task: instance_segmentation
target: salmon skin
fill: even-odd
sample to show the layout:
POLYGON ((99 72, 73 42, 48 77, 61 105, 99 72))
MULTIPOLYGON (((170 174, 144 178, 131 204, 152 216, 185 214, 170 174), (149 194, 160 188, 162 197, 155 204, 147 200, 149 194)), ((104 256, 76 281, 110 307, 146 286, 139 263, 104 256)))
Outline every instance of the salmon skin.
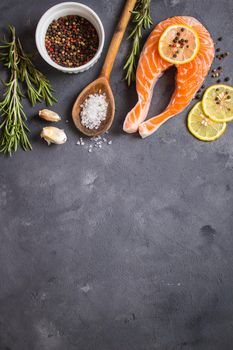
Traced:
POLYGON ((151 33, 145 44, 139 60, 136 75, 136 88, 138 96, 138 101, 133 109, 127 115, 124 122, 123 129, 125 132, 132 133, 138 131, 143 139, 152 134, 167 120, 181 112, 186 108, 202 85, 213 61, 215 52, 213 41, 208 31, 199 21, 192 17, 186 16, 176 16, 165 20, 159 23, 151 33), (167 27, 174 24, 181 25, 185 25, 193 28, 198 34, 200 42, 200 47, 197 56, 191 62, 183 64, 177 65, 176 87, 170 102, 164 111, 160 114, 144 122, 148 112, 152 96, 154 86, 160 77, 167 69, 173 65, 162 58, 158 51, 158 46, 159 40, 162 34, 167 27))

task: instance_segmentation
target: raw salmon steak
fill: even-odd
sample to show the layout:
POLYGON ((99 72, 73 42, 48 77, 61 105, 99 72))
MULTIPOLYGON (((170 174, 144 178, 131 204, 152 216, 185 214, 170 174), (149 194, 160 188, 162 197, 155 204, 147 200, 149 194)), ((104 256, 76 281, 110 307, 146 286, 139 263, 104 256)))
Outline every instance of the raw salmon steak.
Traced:
POLYGON ((215 53, 213 41, 208 31, 199 21, 192 17, 184 16, 176 16, 163 21, 158 24, 152 32, 146 42, 140 57, 136 74, 136 88, 138 96, 138 101, 134 108, 127 114, 123 128, 125 132, 132 133, 139 130, 140 136, 144 138, 155 132, 165 121, 183 111, 189 104, 198 90, 199 90, 211 66, 215 53), (167 69, 173 65, 162 58, 158 51, 158 46, 159 40, 162 34, 167 27, 175 24, 180 25, 185 25, 193 28, 199 36, 200 45, 199 50, 196 56, 191 62, 183 64, 176 65, 177 71, 176 82, 176 86, 170 102, 164 111, 160 114, 144 122, 148 112, 155 84, 159 78, 167 69))

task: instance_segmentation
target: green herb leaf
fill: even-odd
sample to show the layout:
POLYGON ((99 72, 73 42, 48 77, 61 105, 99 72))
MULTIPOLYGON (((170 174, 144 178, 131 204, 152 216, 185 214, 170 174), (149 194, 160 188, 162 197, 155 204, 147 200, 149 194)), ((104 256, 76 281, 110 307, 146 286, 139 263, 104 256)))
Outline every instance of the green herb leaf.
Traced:
POLYGON ((151 0, 138 0, 135 9, 132 13, 133 18, 132 21, 134 27, 129 36, 128 39, 132 39, 132 47, 130 55, 128 57, 123 69, 126 70, 125 79, 128 83, 129 86, 134 79, 135 81, 135 76, 137 61, 140 49, 140 40, 142 36, 142 28, 147 29, 151 27, 152 21, 150 14, 150 6, 151 0))
POLYGON ((45 77, 43 73, 38 70, 33 63, 29 55, 26 54, 23 49, 19 39, 18 40, 18 44, 20 60, 19 68, 20 72, 20 77, 21 81, 26 83, 27 89, 27 95, 33 107, 36 103, 41 101, 41 99, 45 101, 47 105, 52 106, 57 100, 53 95, 53 89, 47 78, 45 77))
POLYGON ((6 38, 0 47, 0 59, 8 71, 9 77, 7 81, 2 83, 5 87, 4 99, 0 103, 0 112, 2 119, 0 126, 1 131, 0 138, 0 152, 10 155, 17 150, 19 143, 24 150, 30 150, 32 147, 28 138, 28 134, 29 130, 25 122, 27 118, 26 118, 21 101, 24 96, 19 85, 22 81, 26 86, 27 96, 33 107, 39 102, 43 100, 46 104, 51 106, 57 101, 53 94, 53 90, 48 80, 34 65, 29 55, 25 53, 19 40, 16 36, 15 28, 9 25, 10 39, 9 43, 6 38))
POLYGON ((5 83, 6 89, 3 100, 0 104, 0 112, 2 116, 3 120, 0 126, 2 130, 0 140, 0 152, 11 154, 17 150, 18 144, 21 144, 24 150, 32 149, 30 142, 27 135, 28 131, 29 131, 24 121, 26 118, 21 102, 22 97, 23 95, 19 85, 19 70, 18 66, 19 58, 16 41, 15 28, 11 26, 9 26, 11 36, 11 40, 8 44, 7 42, 0 46, 0 49, 6 49, 7 53, 1 54, 1 58, 9 70, 9 80, 5 83))

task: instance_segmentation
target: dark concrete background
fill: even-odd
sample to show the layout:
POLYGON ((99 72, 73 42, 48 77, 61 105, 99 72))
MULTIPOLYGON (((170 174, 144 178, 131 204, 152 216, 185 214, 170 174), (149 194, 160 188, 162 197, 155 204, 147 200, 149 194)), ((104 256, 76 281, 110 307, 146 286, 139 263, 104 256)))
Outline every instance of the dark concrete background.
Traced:
MULTIPOLYGON (((41 105, 33 109, 26 105, 34 152, 19 151, 11 158, 0 157, 0 350, 204 350, 231 350, 233 346, 233 204, 233 149, 232 124, 218 141, 211 143, 200 143, 187 132, 185 123, 187 111, 169 121, 148 139, 142 140, 137 136, 122 134, 122 123, 126 114, 136 101, 135 87, 128 89, 122 78, 122 66, 129 49, 128 43, 124 40, 115 64, 111 80, 117 107, 116 118, 110 136, 114 143, 90 155, 86 149, 75 145, 79 135, 71 123, 70 110, 75 98, 85 85, 98 75, 104 56, 93 69, 80 75, 67 76, 52 69, 38 57, 37 63, 55 85, 59 102, 54 108, 64 117, 60 125, 66 130, 69 140, 65 145, 48 147, 37 135, 44 124, 36 116, 41 105)), ((233 12, 233 0, 152 0, 152 15, 154 23, 173 15, 191 15, 198 18, 210 31, 215 39, 222 34, 224 39, 221 45, 232 52, 233 12)), ((1 0, 0 5, 1 29, 10 23, 15 25, 25 47, 31 52, 35 50, 34 33, 40 16, 58 1, 42 0, 1 0)), ((85 0, 101 16, 106 32, 106 50, 124 1, 85 0)), ((150 115, 162 109, 168 101, 173 85, 174 72, 169 72, 158 85, 152 104, 150 115)), ((223 62, 225 75, 232 75, 232 55, 223 62)))

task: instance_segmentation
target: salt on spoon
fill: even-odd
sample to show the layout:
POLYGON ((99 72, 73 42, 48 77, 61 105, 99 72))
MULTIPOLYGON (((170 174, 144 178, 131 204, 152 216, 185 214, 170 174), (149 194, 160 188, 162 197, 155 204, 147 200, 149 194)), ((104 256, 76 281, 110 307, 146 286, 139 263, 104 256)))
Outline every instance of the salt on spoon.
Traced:
POLYGON ((135 6, 137 0, 127 0, 122 14, 110 44, 104 64, 101 72, 99 78, 94 81, 85 88, 78 97, 73 107, 72 113, 72 117, 75 125, 81 132, 88 136, 95 136, 100 135, 107 131, 111 126, 114 118, 115 112, 115 103, 113 94, 110 85, 109 81, 114 62, 122 40, 124 34, 132 12, 135 6), (81 112, 82 106, 84 102, 90 95, 96 94, 97 94, 100 90, 101 94, 106 94, 106 100, 108 104, 107 113, 106 117, 101 123, 97 129, 90 129, 85 126, 81 123, 81 112))
POLYGON ((106 100, 106 95, 104 92, 103 94, 99 93, 95 93, 88 96, 81 106, 81 110, 80 114, 81 118, 81 124, 87 128, 90 129, 98 129, 103 121, 106 119, 107 113, 108 104, 106 100))

